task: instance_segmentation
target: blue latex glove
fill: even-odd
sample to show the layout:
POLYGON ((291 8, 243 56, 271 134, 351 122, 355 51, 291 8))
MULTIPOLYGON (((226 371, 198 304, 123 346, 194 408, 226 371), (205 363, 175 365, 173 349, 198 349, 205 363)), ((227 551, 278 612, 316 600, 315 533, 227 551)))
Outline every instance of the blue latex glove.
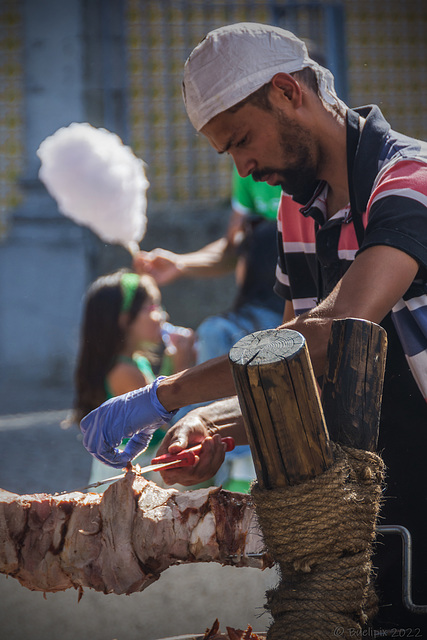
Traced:
POLYGON ((118 469, 125 467, 129 462, 146 449, 155 430, 168 421, 175 415, 176 411, 169 412, 162 406, 157 397, 157 384, 166 376, 160 376, 151 384, 139 389, 113 398, 105 402, 82 419, 80 425, 83 436, 83 443, 86 449, 96 458, 102 462, 118 469), (123 452, 116 448, 124 438, 130 438, 123 452))

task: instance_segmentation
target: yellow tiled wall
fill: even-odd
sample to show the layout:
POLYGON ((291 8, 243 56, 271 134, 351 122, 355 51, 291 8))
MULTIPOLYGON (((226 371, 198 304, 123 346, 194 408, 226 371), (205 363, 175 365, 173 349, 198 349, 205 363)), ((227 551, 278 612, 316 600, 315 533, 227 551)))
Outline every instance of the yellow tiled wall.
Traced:
POLYGON ((347 58, 349 63, 348 75, 349 93, 349 103, 353 106, 372 103, 378 104, 394 129, 408 135, 427 140, 427 2, 423 0, 347 0, 346 5, 347 58))
POLYGON ((226 1, 207 3, 195 0, 186 3, 160 2, 156 0, 128 0, 130 85, 130 122, 132 134, 132 145, 137 155, 148 163, 147 173, 151 185, 148 197, 155 201, 188 201, 194 204, 229 200, 230 190, 231 160, 227 157, 219 157, 209 146, 201 135, 196 134, 188 120, 183 104, 181 93, 181 84, 183 65, 191 50, 209 30, 223 24, 250 19, 254 21, 266 21, 268 15, 266 2, 231 2, 226 1), (254 6, 248 19, 248 4, 254 6))
POLYGON ((4 234, 7 224, 7 212, 20 201, 18 182, 19 174, 23 169, 23 72, 21 56, 22 52, 22 19, 19 0, 1 0, 0 5, 0 237, 4 234))
MULTIPOLYGON (((206 203, 226 200, 230 194, 230 162, 228 158, 218 158, 201 135, 196 134, 189 123, 182 104, 181 91, 182 68, 188 54, 206 32, 220 25, 244 20, 269 22, 269 2, 231 2, 226 0, 206 3, 201 0, 190 0, 185 3, 186 13, 182 12, 183 3, 164 2, 157 0, 128 0, 130 81, 130 104, 132 144, 137 154, 149 163, 148 173, 151 184, 149 195, 153 201, 183 201, 206 203)), ((378 104, 395 129, 416 137, 427 138, 427 1, 421 0, 344 0, 346 56, 348 63, 348 101, 351 107, 374 102, 378 104)), ((322 3, 301 2, 275 3, 284 6, 298 6, 298 35, 305 37, 317 32, 317 45, 324 42, 325 35, 316 25, 322 3)))
MULTIPOLYGON (((219 157, 201 136, 196 134, 186 116, 181 97, 181 80, 184 61, 192 49, 206 32, 220 25, 244 20, 266 22, 271 21, 270 2, 257 0, 189 0, 185 2, 166 0, 123 0, 126 4, 128 30, 126 35, 128 45, 130 142, 137 155, 148 163, 147 173, 151 184, 149 195, 151 201, 159 203, 176 202, 203 205, 225 203, 229 200, 231 160, 227 157, 219 157)), ((342 0, 345 11, 345 37, 348 66, 348 103, 353 106, 375 102, 380 106, 394 129, 427 140, 427 0, 342 0)), ((24 113, 22 51, 22 0, 0 0, 0 236, 4 231, 8 213, 19 201, 18 179, 23 170, 24 113)), ((275 3, 282 6, 301 5, 299 35, 304 37, 311 21, 311 32, 315 31, 319 4, 302 2, 275 3)), ((318 28, 319 43, 325 38, 318 28)))

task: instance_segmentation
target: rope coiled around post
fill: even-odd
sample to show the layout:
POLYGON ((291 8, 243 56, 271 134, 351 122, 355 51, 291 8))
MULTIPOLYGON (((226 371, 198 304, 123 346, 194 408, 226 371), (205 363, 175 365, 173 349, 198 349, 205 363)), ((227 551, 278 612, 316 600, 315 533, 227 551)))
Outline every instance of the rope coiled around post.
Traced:
POLYGON ((384 479, 384 464, 379 456, 370 452, 333 445, 335 462, 330 469, 303 484, 277 489, 261 490, 256 482, 251 490, 267 549, 280 568, 280 582, 278 587, 268 592, 266 608, 272 613, 273 621, 267 635, 268 640, 324 640, 335 637, 338 632, 341 638, 354 637, 376 613, 377 601, 372 582, 372 567, 371 558, 377 518, 380 506, 384 479))

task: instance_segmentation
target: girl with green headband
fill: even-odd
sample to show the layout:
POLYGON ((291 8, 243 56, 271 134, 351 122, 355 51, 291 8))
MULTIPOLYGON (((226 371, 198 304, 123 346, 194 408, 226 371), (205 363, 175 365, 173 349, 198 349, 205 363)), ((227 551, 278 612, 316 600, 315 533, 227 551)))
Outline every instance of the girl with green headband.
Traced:
MULTIPOLYGON (((109 398, 140 388, 154 381, 158 375, 169 375, 195 364, 194 332, 190 329, 175 327, 165 335, 165 326, 172 327, 166 322, 167 316, 161 305, 161 294, 156 282, 149 276, 141 276, 125 270, 120 270, 114 273, 100 277, 89 287, 85 299, 79 352, 75 376, 75 387, 76 391, 73 421, 78 423, 88 413, 109 398)), ((164 431, 160 429, 153 434, 148 450, 136 459, 143 466, 149 463, 164 435, 164 431)), ((100 481, 105 477, 106 466, 94 458, 91 469, 90 483, 100 481)), ((152 480, 161 481, 158 475, 152 480)))
POLYGON ((168 334, 168 346, 163 339, 167 316, 162 308, 160 290, 151 276, 141 276, 125 270, 120 270, 114 273, 100 277, 89 287, 85 299, 79 352, 75 376, 76 395, 74 409, 74 417, 76 422, 107 399, 142 387, 151 382, 159 375, 168 375, 193 365, 195 360, 194 335, 192 329, 175 328, 176 333, 168 334))

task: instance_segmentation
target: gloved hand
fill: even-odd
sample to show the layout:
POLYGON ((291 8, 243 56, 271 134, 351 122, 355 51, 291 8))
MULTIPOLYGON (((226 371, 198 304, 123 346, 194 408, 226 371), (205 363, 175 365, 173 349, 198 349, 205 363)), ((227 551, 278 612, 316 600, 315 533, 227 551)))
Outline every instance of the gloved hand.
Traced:
POLYGON ((82 419, 80 425, 83 436, 83 443, 86 449, 98 460, 115 468, 121 469, 140 453, 146 449, 155 430, 168 421, 175 415, 176 411, 169 412, 161 404, 157 397, 157 384, 166 376, 161 376, 152 383, 144 387, 113 398, 105 402, 82 419), (124 438, 130 438, 123 452, 116 448, 124 438))

